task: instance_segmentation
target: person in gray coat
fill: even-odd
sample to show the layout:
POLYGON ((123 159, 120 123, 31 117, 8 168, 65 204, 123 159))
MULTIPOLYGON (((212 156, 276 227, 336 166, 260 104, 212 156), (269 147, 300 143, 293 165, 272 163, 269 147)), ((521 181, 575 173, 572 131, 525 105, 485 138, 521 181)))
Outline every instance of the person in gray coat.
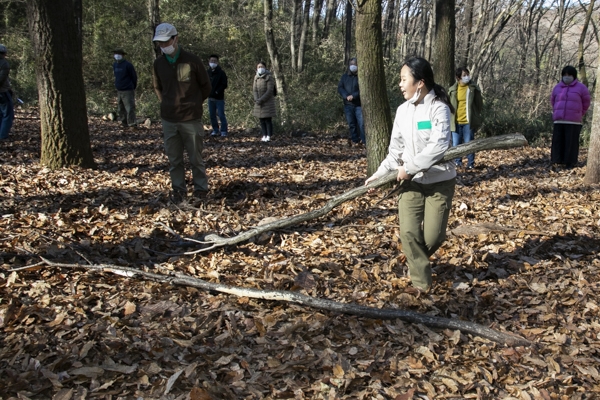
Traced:
POLYGON ((257 64, 257 72, 254 77, 253 88, 254 107, 253 111, 253 115, 259 119, 261 128, 262 136, 261 142, 269 142, 273 133, 273 129, 272 118, 276 116, 275 91, 275 82, 274 78, 266 68, 266 64, 262 61, 257 64))

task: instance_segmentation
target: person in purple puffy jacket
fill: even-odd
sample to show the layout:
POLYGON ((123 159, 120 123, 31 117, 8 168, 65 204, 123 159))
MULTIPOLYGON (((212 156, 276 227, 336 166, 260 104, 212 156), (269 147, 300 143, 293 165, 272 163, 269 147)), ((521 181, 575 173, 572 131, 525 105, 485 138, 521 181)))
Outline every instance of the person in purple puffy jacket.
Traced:
POLYGON ((551 102, 553 109, 553 118, 554 124, 551 151, 551 164, 563 164, 568 168, 573 168, 577 163, 579 148, 579 138, 582 127, 582 120, 590 105, 590 94, 587 88, 584 84, 577 80, 577 70, 572 66, 565 66, 562 71, 562 79, 554 88, 551 95, 551 102))

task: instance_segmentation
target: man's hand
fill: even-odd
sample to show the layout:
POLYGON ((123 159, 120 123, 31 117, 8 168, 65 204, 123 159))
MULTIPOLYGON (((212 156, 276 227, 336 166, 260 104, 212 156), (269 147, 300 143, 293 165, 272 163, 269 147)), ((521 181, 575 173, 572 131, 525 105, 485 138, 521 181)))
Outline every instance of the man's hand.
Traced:
POLYGON ((348 101, 352 101, 353 100, 353 96, 352 95, 348 95, 346 99, 348 101))
POLYGON ((398 170, 397 181, 407 180, 408 181, 412 180, 413 176, 414 175, 407 174, 403 165, 398 166, 398 170))
MULTIPOLYGON (((365 186, 368 186, 369 184, 377 179, 377 177, 372 176, 365 181, 365 186)), ((378 189, 376 188, 370 188, 367 193, 371 194, 375 192, 378 189)))

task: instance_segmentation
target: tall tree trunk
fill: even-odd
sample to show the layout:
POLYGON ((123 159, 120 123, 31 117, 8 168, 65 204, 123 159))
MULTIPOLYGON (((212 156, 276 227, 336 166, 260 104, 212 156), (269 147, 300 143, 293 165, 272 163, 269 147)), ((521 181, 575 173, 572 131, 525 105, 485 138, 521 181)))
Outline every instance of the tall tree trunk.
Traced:
POLYGON ((319 37, 319 23, 324 2, 323 0, 315 0, 314 11, 313 10, 312 31, 312 43, 316 45, 317 41, 319 37))
POLYGON ((591 18, 594 6, 595 0, 590 0, 586 14, 585 20, 579 40, 578 47, 578 67, 579 71, 578 76, 579 80, 587 86, 588 86, 588 82, 585 64, 584 59, 584 47, 585 39, 591 18))
POLYGON ((287 113, 286 90, 286 86, 284 77, 281 68, 273 31, 272 21, 273 17, 273 0, 263 0, 264 10, 264 27, 266 44, 270 57, 273 73, 277 86, 277 90, 282 120, 285 120, 287 113))
POLYGON ((348 63, 351 57, 352 43, 352 37, 353 15, 353 9, 352 5, 351 0, 346 0, 345 15, 346 20, 345 27, 344 53, 344 65, 348 65, 348 63))
POLYGON ((292 70, 297 72, 297 49, 301 28, 301 12, 302 0, 293 0, 293 5, 290 26, 290 47, 292 70))
POLYGON ((473 21, 473 16, 474 0, 466 0, 465 19, 466 41, 465 48, 463 56, 460 61, 460 65, 468 68, 472 37, 473 21))
POLYGON ((427 6, 427 1, 423 0, 422 16, 423 20, 422 29, 423 33, 422 34, 423 40, 422 42, 423 50, 417 54, 422 54, 426 59, 431 60, 433 56, 433 52, 435 37, 435 16, 436 2, 433 2, 432 9, 429 13, 430 7, 427 6))
MULTIPOLYGON (((149 24, 151 39, 154 37, 155 29, 160 23, 160 13, 159 0, 148 0, 147 8, 148 7, 149 24)), ((161 51, 159 46, 152 41, 152 57, 157 58, 161 55, 161 51)))
POLYGON ((30 33, 36 58, 36 74, 40 109, 41 131, 41 163, 53 169, 71 166, 80 166, 86 168, 95 168, 91 147, 87 119, 86 99, 83 79, 82 56, 82 0, 63 0, 50 2, 43 0, 27 0, 27 16, 30 33))
POLYGON ((433 60, 433 69, 435 73, 436 82, 446 88, 453 84, 455 80, 454 76, 455 34, 456 27, 455 20, 455 0, 436 0, 435 19, 436 19, 435 34, 435 46, 433 60))
POLYGON ((404 60, 408 53, 409 45, 409 41, 412 35, 409 34, 409 18, 411 9, 412 1, 414 0, 407 0, 406 3, 403 21, 402 26, 402 32, 400 48, 399 54, 400 56, 400 60, 404 60))
POLYGON ((304 61, 305 52, 308 33, 310 7, 311 7, 311 0, 303 0, 305 1, 303 17, 302 23, 302 27, 300 39, 298 51, 298 57, 297 66, 298 72, 302 72, 304 67, 303 63, 304 61))
POLYGON ((384 40, 384 57, 391 58, 392 51, 394 43, 395 29, 394 30, 395 12, 395 0, 389 0, 387 6, 386 15, 384 25, 384 30, 383 34, 384 40))
MULTIPOLYGON (((590 137, 590 142, 588 150, 586 172, 584 182, 590 184, 595 184, 600 183, 600 101, 597 100, 593 102, 593 118, 590 137)), ((595 88, 594 99, 600 99, 600 85, 597 84, 595 88)), ((600 73, 600 67, 599 65, 597 74, 600 73)))
POLYGON ((324 40, 328 39, 330 29, 333 18, 334 18, 337 7, 337 0, 327 0, 326 12, 323 29, 322 38, 324 40))
POLYGON ((382 17, 381 1, 377 0, 363 0, 358 4, 356 20, 356 35, 358 62, 358 73, 360 89, 360 94, 364 120, 367 143, 367 176, 372 175, 376 170, 387 154, 392 126, 392 121, 389 101, 387 93, 383 58, 382 29, 381 23, 382 17))

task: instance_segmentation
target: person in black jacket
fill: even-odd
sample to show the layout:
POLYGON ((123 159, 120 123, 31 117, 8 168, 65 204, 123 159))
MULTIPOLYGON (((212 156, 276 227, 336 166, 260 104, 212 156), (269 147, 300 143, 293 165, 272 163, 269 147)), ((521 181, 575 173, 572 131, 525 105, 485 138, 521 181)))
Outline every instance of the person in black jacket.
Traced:
POLYGON ((115 61, 113 64, 113 69, 115 80, 115 86, 117 90, 117 99, 118 109, 117 114, 123 126, 133 127, 137 126, 135 110, 135 90, 137 86, 137 75, 135 69, 131 63, 124 59, 125 51, 121 49, 117 49, 113 51, 115 61))
POLYGON ((208 99, 208 106, 211 123, 213 130, 211 136, 219 136, 219 124, 217 118, 217 114, 221 124, 220 134, 223 138, 227 136, 228 127, 225 112, 225 107, 224 92, 228 85, 227 76, 226 74, 219 65, 219 59, 218 55, 210 55, 209 60, 209 65, 208 74, 212 85, 212 89, 208 99))
POLYGON ((343 99, 345 115, 349 126, 350 135, 349 144, 365 144, 366 142, 363 117, 360 96, 357 72, 358 70, 357 61, 356 57, 349 60, 348 71, 342 76, 338 85, 338 92, 343 99))

